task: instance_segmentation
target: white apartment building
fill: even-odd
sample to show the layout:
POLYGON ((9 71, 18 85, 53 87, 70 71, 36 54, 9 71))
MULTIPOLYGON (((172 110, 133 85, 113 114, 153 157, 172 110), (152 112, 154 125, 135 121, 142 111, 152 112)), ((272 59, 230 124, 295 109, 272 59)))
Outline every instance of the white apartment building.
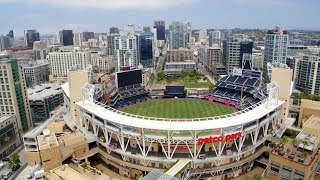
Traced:
POLYGON ((189 41, 191 37, 191 23, 186 23, 177 21, 173 21, 171 25, 169 27, 169 49, 171 50, 173 49, 186 48, 189 41))
POLYGON ((216 43, 220 48, 221 46, 222 41, 221 38, 222 40, 221 36, 221 32, 219 31, 214 31, 210 33, 209 38, 209 47, 213 47, 216 43))
POLYGON ((200 30, 199 31, 199 42, 206 42, 207 40, 207 30, 206 29, 202 29, 200 30))
POLYGON ((82 46, 82 42, 83 36, 82 38, 82 33, 79 32, 74 34, 74 39, 73 37, 74 41, 74 46, 82 47, 80 46, 82 46))
POLYGON ((276 64, 276 63, 280 63, 284 64, 286 63, 288 44, 289 46, 289 37, 286 31, 279 27, 275 27, 275 29, 273 30, 268 30, 266 35, 265 36, 265 41, 264 60, 264 72, 266 73, 268 72, 267 67, 267 63, 276 64))
POLYGON ((229 37, 231 38, 227 41, 226 56, 226 73, 228 74, 233 72, 233 68, 235 67, 239 67, 240 59, 240 44, 243 39, 241 37, 237 36, 232 36, 234 37, 229 37))
POLYGON ((76 51, 78 50, 71 50, 73 51, 59 52, 52 52, 48 54, 47 58, 49 62, 50 69, 50 73, 49 80, 52 82, 66 82, 67 80, 67 74, 70 68, 75 66, 79 66, 80 68, 85 69, 90 62, 91 60, 91 56, 90 52, 76 51))
POLYGON ((118 36, 114 38, 114 63, 115 71, 118 72, 120 71, 122 67, 126 67, 137 68, 139 64, 139 56, 138 45, 138 41, 136 36, 118 36))
POLYGON ((299 56, 295 58, 295 59, 294 80, 296 88, 302 91, 307 90, 310 94, 315 95, 320 95, 320 59, 319 55, 307 54, 300 54, 299 56))

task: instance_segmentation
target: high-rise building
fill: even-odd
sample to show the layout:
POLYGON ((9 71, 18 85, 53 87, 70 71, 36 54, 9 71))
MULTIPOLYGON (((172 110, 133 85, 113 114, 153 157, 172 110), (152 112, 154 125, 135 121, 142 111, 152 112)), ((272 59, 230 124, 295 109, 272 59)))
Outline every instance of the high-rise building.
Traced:
POLYGON ((309 94, 316 95, 320 95, 320 56, 316 55, 308 54, 304 54, 297 57, 295 62, 294 77, 295 86, 297 89, 302 91, 307 90, 309 94))
POLYGON ((222 64, 222 49, 217 45, 213 47, 209 47, 207 50, 206 60, 205 65, 209 71, 210 72, 213 74, 217 75, 221 75, 225 74, 225 68, 222 64))
POLYGON ((114 37, 114 67, 116 72, 120 72, 123 67, 137 68, 139 64, 139 58, 138 41, 137 36, 128 36, 122 35, 124 36, 118 36, 114 37))
POLYGON ((63 52, 52 52, 48 54, 47 58, 49 62, 50 72, 49 80, 55 82, 66 82, 67 80, 67 74, 71 67, 79 66, 81 70, 82 69, 85 69, 89 63, 91 58, 91 56, 90 52, 85 52, 73 50, 69 51, 63 52))
POLYGON ((115 37, 117 37, 120 35, 116 34, 108 34, 107 37, 107 55, 112 55, 112 56, 114 55, 115 45, 115 37))
POLYGON ((135 35, 135 26, 132 24, 128 24, 126 30, 125 28, 125 32, 123 32, 129 36, 131 36, 135 35))
POLYGON ((10 38, 10 46, 12 47, 14 43, 14 31, 12 30, 10 30, 8 34, 6 36, 10 38))
POLYGON ((113 64, 114 66, 113 60, 113 56, 109 55, 96 54, 92 54, 91 56, 91 60, 90 64, 94 67, 93 68, 96 72, 109 73, 113 70, 113 64))
POLYGON ((47 120, 50 116, 50 112, 57 108, 57 107, 63 103, 63 93, 60 85, 58 84, 40 84, 42 85, 34 86, 31 88, 27 89, 31 113, 32 119, 34 124, 37 123, 42 123, 47 120))
POLYGON ((207 50, 207 63, 209 68, 213 68, 214 66, 218 64, 222 64, 222 51, 220 47, 216 46, 217 47, 209 47, 207 50))
POLYGON ((252 70, 253 68, 252 56, 253 42, 247 41, 244 41, 240 42, 240 67, 243 69, 248 69, 252 70))
POLYGON ((157 33, 156 38, 157 36, 157 40, 165 40, 165 21, 161 21, 162 20, 158 21, 154 21, 154 25, 153 28, 155 28, 157 33))
POLYGON ((207 59, 207 51, 208 47, 203 45, 201 45, 198 52, 199 59, 202 64, 205 64, 207 59))
POLYGON ((119 28, 117 27, 111 27, 109 31, 111 35, 112 34, 119 34, 119 28))
POLYGON ((74 34, 74 46, 82 47, 80 46, 82 46, 83 36, 82 38, 82 33, 78 33, 80 32, 74 34))
POLYGON ((222 40, 221 36, 221 32, 219 31, 214 31, 210 33, 209 36, 209 47, 213 47, 215 45, 213 44, 217 44, 220 48, 221 46, 222 41, 221 38, 222 40))
POLYGON ((202 29, 200 30, 199 31, 199 42, 206 42, 207 38, 207 30, 206 29, 202 29))
POLYGON ((28 87, 38 85, 49 81, 49 65, 47 61, 48 60, 44 60, 40 62, 39 61, 33 62, 25 62, 24 65, 24 71, 26 83, 27 88, 28 87))
POLYGON ((237 34, 232 36, 225 42, 225 46, 224 48, 226 59, 225 58, 226 69, 226 73, 228 74, 233 72, 233 68, 239 68, 240 66, 240 45, 241 41, 243 41, 242 35, 237 35, 237 34))
POLYGON ((151 32, 151 30, 150 26, 147 26, 143 27, 143 32, 151 32))
POLYGON ((170 25, 169 30, 169 49, 174 49, 185 48, 187 47, 188 39, 188 33, 186 24, 183 22, 175 21, 170 25))
POLYGON ((25 31, 24 32, 24 37, 25 45, 28 47, 33 48, 33 43, 36 41, 40 41, 40 36, 39 32, 38 32, 35 30, 27 30, 25 31))
POLYGON ((289 42, 289 37, 286 31, 281 28, 277 27, 273 30, 268 30, 265 36, 265 40, 264 59, 264 73, 267 73, 268 71, 267 67, 267 63, 276 64, 274 63, 279 63, 286 64, 287 52, 287 50, 289 42))
POLYGON ((63 30, 59 32, 60 44, 64 46, 69 46, 73 45, 73 38, 74 34, 73 34, 72 30, 63 30))
POLYGON ((83 41, 88 41, 90 39, 94 39, 94 32, 84 32, 83 31, 82 36, 83 41))
POLYGON ((178 62, 189 61, 193 61, 195 60, 194 55, 194 51, 190 49, 177 49, 173 50, 168 50, 166 54, 166 61, 169 62, 178 62))
POLYGON ((10 38, 7 36, 0 35, 0 50, 5 49, 11 47, 10 38))
POLYGON ((187 43, 191 42, 192 36, 192 26, 190 21, 188 21, 185 23, 187 34, 187 43))
POLYGON ((145 67, 153 67, 153 34, 150 32, 142 32, 144 33, 140 33, 138 37, 139 37, 138 43, 140 58, 140 64, 141 64, 145 67))
POLYGON ((41 60, 46 59, 47 53, 47 43, 43 41, 35 41, 33 45, 33 52, 36 60, 41 60))
POLYGON ((23 68, 18 65, 17 59, 12 59, 8 56, 0 57, 0 82, 1 86, 0 87, 0 116, 9 115, 16 115, 18 124, 18 128, 25 132, 32 127, 31 115, 26 89, 26 85, 23 68))

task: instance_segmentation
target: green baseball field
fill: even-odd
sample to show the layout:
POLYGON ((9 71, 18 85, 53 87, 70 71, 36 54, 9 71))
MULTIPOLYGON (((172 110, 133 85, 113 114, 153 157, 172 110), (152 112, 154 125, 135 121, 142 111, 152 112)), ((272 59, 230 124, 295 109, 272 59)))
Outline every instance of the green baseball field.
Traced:
POLYGON ((152 100, 122 108, 121 111, 129 113, 143 116, 163 118, 197 118, 210 117, 228 114, 232 113, 236 110, 234 108, 215 103, 206 100, 198 99, 162 99, 158 100, 152 100))

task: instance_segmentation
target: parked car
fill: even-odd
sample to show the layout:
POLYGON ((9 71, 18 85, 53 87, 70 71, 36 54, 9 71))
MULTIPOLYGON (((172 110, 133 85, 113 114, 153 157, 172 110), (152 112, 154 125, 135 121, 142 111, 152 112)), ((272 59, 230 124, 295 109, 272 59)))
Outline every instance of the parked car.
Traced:
POLYGON ((12 173, 11 171, 6 171, 8 172, 5 172, 3 176, 4 176, 4 179, 9 179, 11 177, 12 173))
POLYGON ((4 167, 4 163, 0 163, 0 169, 4 167))
POLYGON ((40 171, 36 171, 34 174, 37 180, 38 179, 42 178, 46 175, 45 174, 44 170, 38 170, 40 171))
POLYGON ((10 161, 10 158, 3 158, 2 161, 10 161))

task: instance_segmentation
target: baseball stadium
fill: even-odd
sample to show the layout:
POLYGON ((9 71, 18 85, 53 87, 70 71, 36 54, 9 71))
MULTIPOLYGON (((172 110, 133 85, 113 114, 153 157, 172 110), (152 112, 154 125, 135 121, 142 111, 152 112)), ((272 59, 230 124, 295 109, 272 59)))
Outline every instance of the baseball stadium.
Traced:
MULTIPOLYGON (((265 152, 265 145, 268 138, 274 136, 280 129, 283 101, 278 99, 279 87, 273 82, 266 84, 262 82, 262 76, 260 72, 247 70, 237 71, 230 75, 222 77, 206 95, 190 96, 183 86, 166 86, 160 95, 150 95, 152 90, 142 87, 142 76, 141 69, 117 73, 113 85, 106 88, 98 88, 91 84, 87 84, 81 88, 81 100, 74 102, 79 115, 77 127, 97 138, 93 140, 97 143, 100 150, 94 158, 104 161, 110 169, 124 177, 147 179, 156 179, 167 176, 173 179, 177 178, 186 179, 225 179, 237 177, 242 173, 250 171, 253 166, 255 160, 265 152)), ((66 96, 70 98, 69 92, 71 89, 63 88, 66 96)))

